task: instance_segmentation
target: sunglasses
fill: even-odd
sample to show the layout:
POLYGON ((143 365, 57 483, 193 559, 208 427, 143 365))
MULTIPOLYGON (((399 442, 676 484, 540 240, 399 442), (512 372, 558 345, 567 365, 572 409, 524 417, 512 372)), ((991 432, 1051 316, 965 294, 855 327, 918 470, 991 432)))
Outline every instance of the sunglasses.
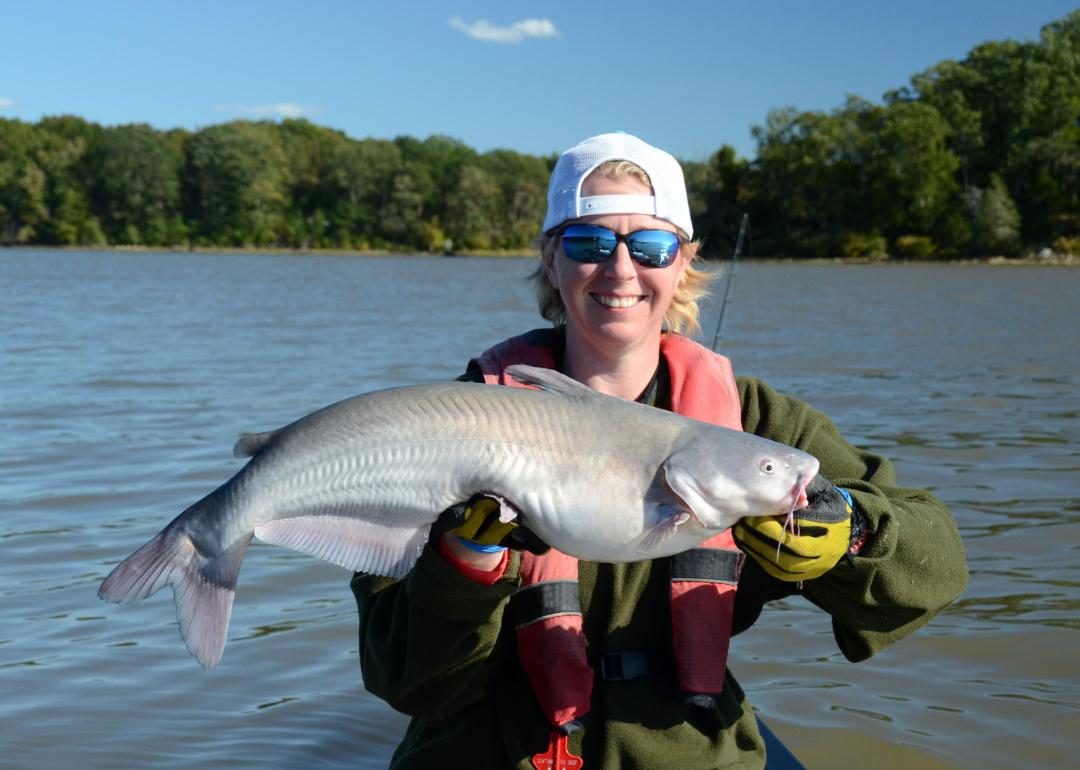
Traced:
POLYGON ((577 263, 595 264, 604 262, 613 255, 619 243, 624 243, 634 261, 646 267, 659 268, 670 266, 677 259, 681 238, 675 233, 663 230, 641 230, 623 235, 603 226, 588 224, 570 224, 562 230, 561 239, 563 250, 568 259, 577 263))

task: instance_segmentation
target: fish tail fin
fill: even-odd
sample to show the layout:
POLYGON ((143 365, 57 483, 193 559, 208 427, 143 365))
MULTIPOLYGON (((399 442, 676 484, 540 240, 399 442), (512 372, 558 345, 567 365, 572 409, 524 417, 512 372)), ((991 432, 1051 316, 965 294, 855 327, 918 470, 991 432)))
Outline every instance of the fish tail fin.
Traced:
POLYGON ((251 539, 250 534, 222 553, 207 557, 198 552, 189 536, 168 527, 114 568, 99 588, 98 596, 104 600, 126 604, 137 603, 166 585, 172 585, 180 631, 188 649, 204 668, 212 668, 220 659, 224 648, 239 569, 251 539))
POLYGON ((125 604, 135 604, 151 595, 166 585, 176 583, 176 573, 188 567, 194 554, 194 549, 190 547, 190 540, 185 537, 176 535, 165 529, 114 568, 99 588, 98 595, 100 599, 125 604), (185 541, 189 547, 184 549, 185 541))

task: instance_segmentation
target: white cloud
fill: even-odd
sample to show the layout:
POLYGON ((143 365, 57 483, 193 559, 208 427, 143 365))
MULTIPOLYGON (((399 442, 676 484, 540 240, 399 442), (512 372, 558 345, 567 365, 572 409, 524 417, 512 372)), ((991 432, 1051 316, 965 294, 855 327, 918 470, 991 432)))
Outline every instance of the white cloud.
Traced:
POLYGON ((0 97, 0 109, 6 109, 14 107, 14 103, 10 98, 0 97))
POLYGON ((449 21, 450 26, 475 39, 490 42, 514 44, 521 43, 527 38, 552 38, 559 37, 560 33, 553 23, 547 19, 527 19, 502 27, 490 23, 485 20, 468 23, 464 21, 459 17, 452 17, 449 21))
POLYGON ((267 118, 297 118, 319 113, 319 108, 303 106, 293 102, 282 102, 268 105, 248 105, 218 106, 218 111, 233 113, 254 117, 267 118))

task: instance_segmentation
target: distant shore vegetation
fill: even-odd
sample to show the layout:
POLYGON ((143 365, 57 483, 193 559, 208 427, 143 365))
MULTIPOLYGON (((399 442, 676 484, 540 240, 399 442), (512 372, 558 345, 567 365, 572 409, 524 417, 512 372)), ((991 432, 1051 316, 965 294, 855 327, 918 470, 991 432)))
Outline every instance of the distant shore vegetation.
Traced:
MULTIPOLYGON (((684 161, 694 220, 709 257, 728 255, 743 212, 750 215, 756 256, 867 259, 961 259, 975 256, 1080 255, 1080 10, 1043 27, 1038 41, 987 42, 972 49, 963 60, 939 62, 875 103, 853 96, 830 112, 773 109, 753 131, 757 157, 745 160, 726 144, 705 161, 684 161)), ((70 115, 29 122, 0 119, 0 245, 336 249, 434 252, 520 252, 528 249, 545 211, 547 179, 556 156, 536 157, 504 149, 481 153, 450 137, 358 139, 304 120, 224 123, 196 130, 158 130, 143 124, 103 126, 70 115)))

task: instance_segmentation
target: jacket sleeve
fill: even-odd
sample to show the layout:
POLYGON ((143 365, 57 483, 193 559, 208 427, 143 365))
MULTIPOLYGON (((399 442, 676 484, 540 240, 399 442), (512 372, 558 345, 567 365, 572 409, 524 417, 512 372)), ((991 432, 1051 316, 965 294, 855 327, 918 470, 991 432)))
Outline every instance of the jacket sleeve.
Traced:
MULTIPOLYGON (((806 598, 830 614, 838 647, 849 660, 859 661, 920 628, 962 593, 969 580, 964 551, 955 521, 942 502, 928 491, 897 486, 893 465, 885 458, 850 445, 827 416, 794 398, 781 394, 755 378, 738 378, 745 430, 804 450, 820 460, 822 474, 837 486, 848 489, 873 532, 857 557, 842 560, 824 576, 804 583, 802 591, 806 598)), ((763 589, 762 593, 780 595, 789 592, 778 586, 763 589)), ((754 579, 780 583, 762 572, 754 579)))
POLYGON ((360 662, 366 688, 404 714, 441 720, 486 697, 492 677, 501 667, 510 644, 500 641, 503 633, 502 619, 506 604, 517 585, 518 558, 513 554, 502 577, 492 586, 476 583, 455 570, 429 544, 409 574, 401 581, 359 573, 354 575, 350 585, 358 605, 360 662))

